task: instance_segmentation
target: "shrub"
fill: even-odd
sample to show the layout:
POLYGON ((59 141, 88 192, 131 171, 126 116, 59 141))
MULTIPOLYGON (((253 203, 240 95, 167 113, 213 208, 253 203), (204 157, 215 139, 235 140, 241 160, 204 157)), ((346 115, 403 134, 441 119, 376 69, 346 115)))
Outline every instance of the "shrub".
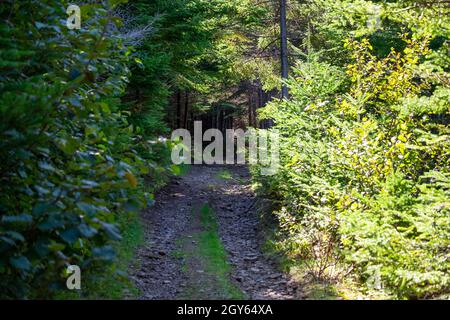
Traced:
POLYGON ((120 22, 112 13, 112 9, 98 3, 82 6, 82 30, 69 30, 65 27, 67 2, 49 0, 45 1, 8 1, 1 6, 0 40, 1 44, 0 83, 0 298, 48 297, 50 291, 63 284, 66 265, 77 264, 84 270, 91 270, 114 258, 112 241, 121 239, 115 216, 122 212, 136 209, 142 204, 145 197, 140 187, 139 175, 148 171, 147 165, 131 146, 139 142, 127 122, 126 113, 118 111, 120 102, 118 98, 125 88, 128 72, 127 63, 129 52, 115 32, 120 22))
POLYGON ((404 36, 405 47, 400 53, 393 49, 389 55, 377 59, 368 40, 348 40, 345 45, 353 61, 347 67, 345 75, 343 70, 312 57, 307 62, 299 62, 294 75, 289 82, 292 97, 290 101, 274 101, 260 112, 261 118, 274 118, 278 130, 283 133, 281 144, 281 170, 271 178, 254 176, 260 182, 263 191, 279 203, 278 215, 282 235, 281 246, 292 259, 305 261, 310 273, 317 278, 335 281, 342 280, 350 272, 359 279, 364 291, 380 291, 399 298, 421 298, 448 292, 450 281, 449 241, 450 237, 449 168, 449 127, 437 120, 448 116, 448 100, 443 86, 435 83, 432 88, 429 82, 418 74, 418 65, 429 55, 428 39, 410 39, 404 36), (421 107, 433 103, 434 108, 421 107))

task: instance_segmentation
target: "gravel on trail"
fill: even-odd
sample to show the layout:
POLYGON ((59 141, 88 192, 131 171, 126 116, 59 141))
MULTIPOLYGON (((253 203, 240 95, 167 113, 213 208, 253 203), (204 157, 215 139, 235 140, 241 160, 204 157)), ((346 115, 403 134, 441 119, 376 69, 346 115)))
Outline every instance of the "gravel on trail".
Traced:
POLYGON ((214 212, 217 221, 219 238, 226 252, 230 267, 229 281, 240 290, 247 299, 298 299, 299 295, 297 286, 287 275, 279 271, 275 263, 262 252, 261 247, 263 243, 262 228, 256 206, 256 196, 251 189, 248 168, 244 166, 203 166, 192 165, 186 175, 174 179, 155 196, 155 205, 142 212, 145 237, 144 244, 138 249, 136 267, 131 267, 130 276, 142 293, 139 299, 228 299, 214 285, 199 259, 193 258, 187 263, 183 262, 186 258, 178 254, 182 240, 195 239, 194 235, 199 232, 201 227, 193 212, 202 205, 208 204, 214 212), (190 295, 188 289, 192 284, 201 289, 190 295), (224 178, 219 174, 225 171, 233 177, 224 178))

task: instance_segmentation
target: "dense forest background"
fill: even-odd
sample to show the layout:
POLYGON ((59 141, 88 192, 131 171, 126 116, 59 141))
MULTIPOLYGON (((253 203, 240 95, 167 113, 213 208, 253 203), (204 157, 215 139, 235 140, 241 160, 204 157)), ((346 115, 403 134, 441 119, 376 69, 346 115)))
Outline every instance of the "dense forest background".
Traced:
POLYGON ((68 1, 5 0, 0 3, 0 298, 63 298, 67 265, 80 265, 90 283, 87 297, 120 298, 132 289, 127 280, 126 269, 141 238, 139 210, 154 203, 154 192, 183 169, 170 163, 170 132, 177 128, 191 129, 194 120, 203 121, 204 128, 257 128, 281 132, 281 168, 275 176, 261 176, 259 166, 252 166, 253 182, 260 197, 270 199, 277 227, 268 247, 284 256, 284 266, 298 273, 303 280, 331 284, 345 297, 352 298, 354 291, 373 298, 424 298, 447 297, 450 291, 450 128, 450 6, 448 1, 287 0, 286 9, 288 79, 281 80, 281 55, 280 10, 285 1, 241 0, 192 0, 80 1, 82 29, 69 30, 66 26, 68 1), (289 98, 281 99, 282 85, 289 90, 289 98))

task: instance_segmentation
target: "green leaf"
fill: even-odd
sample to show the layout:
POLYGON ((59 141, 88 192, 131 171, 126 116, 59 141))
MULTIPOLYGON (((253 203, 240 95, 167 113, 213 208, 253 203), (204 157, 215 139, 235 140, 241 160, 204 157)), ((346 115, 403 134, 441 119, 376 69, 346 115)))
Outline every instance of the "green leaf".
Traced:
POLYGON ((9 236, 11 238, 18 241, 23 242, 25 241, 25 239, 23 235, 15 231, 7 231, 5 234, 9 236))
POLYGON ((83 237, 90 238, 97 234, 98 233, 97 229, 94 228, 84 223, 80 225, 79 224, 78 229, 79 231, 83 237))
POLYGON ((35 25, 37 29, 42 29, 46 27, 48 27, 48 25, 40 22, 35 22, 35 25))
POLYGON ((170 169, 171 171, 174 175, 179 176, 181 173, 182 172, 180 167, 177 165, 171 165, 170 169))
POLYGON ((50 208, 50 205, 47 203, 43 202, 39 202, 34 206, 32 211, 33 215, 37 216, 41 216, 43 214, 48 212, 50 208))
POLYGON ((117 240, 117 241, 122 239, 120 232, 116 225, 103 222, 101 224, 103 228, 106 232, 109 237, 113 240, 117 240))
POLYGON ((41 168, 41 169, 53 172, 57 170, 50 164, 47 162, 41 161, 39 162, 38 163, 39 168, 41 168))
POLYGON ((66 242, 70 244, 71 244, 75 243, 78 239, 79 237, 79 233, 78 229, 74 228, 70 228, 72 229, 66 230, 60 233, 60 237, 66 242))
POLYGON ((48 249, 54 252, 57 252, 65 249, 66 246, 64 244, 55 242, 52 242, 49 246, 48 244, 48 249))
POLYGON ((32 222, 32 216, 27 214, 18 214, 20 215, 10 216, 3 216, 2 218, 2 222, 5 223, 25 223, 27 224, 32 222))
POLYGON ((68 137, 67 139, 63 139, 59 140, 57 144, 60 149, 66 154, 69 155, 73 155, 76 151, 79 146, 79 144, 77 140, 72 137, 68 137))
POLYGON ((98 211, 96 206, 83 202, 78 202, 77 205, 77 207, 87 215, 89 216, 93 216, 98 211))
POLYGON ((57 214, 52 214, 46 219, 38 225, 38 229, 42 231, 48 231, 63 227, 65 224, 65 222, 61 219, 62 217, 57 214))
POLYGON ((16 244, 16 242, 12 239, 4 236, 0 236, 0 240, 1 239, 5 242, 12 246, 15 246, 16 244))
POLYGON ((38 240, 34 246, 34 250, 40 257, 44 257, 48 255, 50 251, 48 241, 46 240, 38 240))
POLYGON ((30 270, 32 266, 29 260, 24 256, 20 256, 18 257, 13 257, 9 259, 11 265, 17 269, 21 270, 26 271, 30 270))
POLYGON ((70 104, 76 107, 77 107, 81 108, 82 106, 82 105, 79 99, 74 97, 71 97, 66 100, 69 102, 70 102, 70 104))
POLYGON ((116 257, 114 249, 109 245, 106 246, 93 248, 92 252, 95 258, 106 261, 111 261, 116 257))

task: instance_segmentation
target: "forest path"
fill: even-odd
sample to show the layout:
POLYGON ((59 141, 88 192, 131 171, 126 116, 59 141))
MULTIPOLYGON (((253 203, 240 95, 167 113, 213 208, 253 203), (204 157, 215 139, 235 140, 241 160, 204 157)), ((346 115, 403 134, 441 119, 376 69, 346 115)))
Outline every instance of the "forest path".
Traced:
POLYGON ((256 197, 251 189, 248 169, 243 166, 190 166, 186 175, 174 179, 156 195, 156 205, 143 212, 142 217, 145 228, 145 243, 138 251, 138 268, 131 270, 131 276, 142 293, 140 299, 294 299, 296 295, 296 287, 285 274, 278 271, 276 265, 261 252, 262 241, 260 224, 255 207, 256 197))

